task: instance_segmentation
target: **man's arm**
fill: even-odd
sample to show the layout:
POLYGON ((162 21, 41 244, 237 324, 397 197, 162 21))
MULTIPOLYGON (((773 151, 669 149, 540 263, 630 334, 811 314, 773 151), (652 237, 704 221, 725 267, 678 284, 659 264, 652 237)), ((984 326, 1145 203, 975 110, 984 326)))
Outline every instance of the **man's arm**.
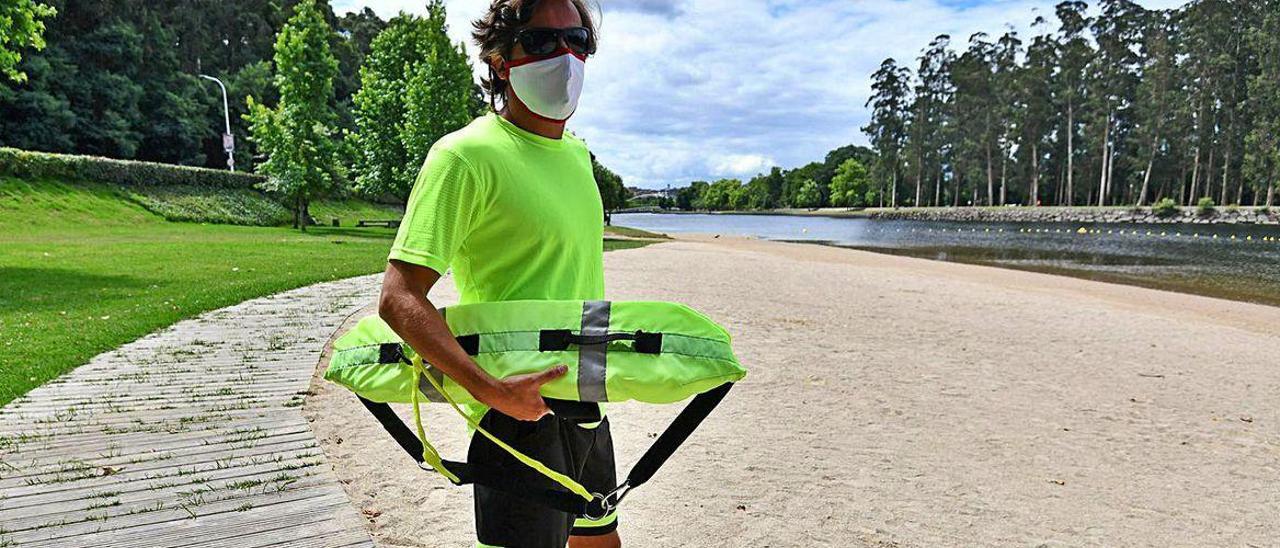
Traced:
POLYGON ((568 368, 562 365, 537 373, 500 379, 496 379, 480 368, 460 346, 437 309, 428 299, 428 292, 440 278, 440 274, 429 268, 392 259, 386 269, 379 305, 379 316, 426 361, 466 389, 480 402, 516 419, 532 421, 539 419, 549 411, 539 392, 540 386, 564 375, 568 368))

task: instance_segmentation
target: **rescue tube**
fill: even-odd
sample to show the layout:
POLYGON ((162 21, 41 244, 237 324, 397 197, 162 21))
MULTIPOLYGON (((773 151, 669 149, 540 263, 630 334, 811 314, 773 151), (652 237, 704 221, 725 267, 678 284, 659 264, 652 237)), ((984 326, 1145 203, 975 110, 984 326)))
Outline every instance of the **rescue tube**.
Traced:
POLYGON ((629 492, 648 481, 746 373, 732 352, 729 333, 713 321, 685 305, 646 301, 512 301, 458 305, 440 310, 459 343, 487 373, 499 378, 540 371, 563 363, 570 369, 563 377, 542 386, 541 393, 558 416, 557 402, 587 413, 573 419, 577 422, 600 421, 598 406, 582 403, 631 400, 662 404, 692 399, 639 459, 621 484, 606 493, 592 493, 572 478, 515 449, 486 430, 458 405, 476 400, 467 391, 420 358, 386 323, 376 316, 365 318, 338 339, 324 377, 353 391, 393 438, 422 467, 439 473, 456 485, 482 484, 560 511, 599 520, 613 512, 629 492), (418 404, 424 400, 446 401, 480 435, 487 437, 513 457, 563 487, 563 491, 513 484, 504 471, 466 462, 445 460, 427 438, 418 404), (400 420, 388 403, 409 403, 413 405, 414 431, 400 420))
MULTIPOLYGON (((550 399, 586 402, 616 402, 632 400, 657 404, 674 403, 743 378, 747 373, 733 354, 730 333, 706 316, 683 304, 649 301, 514 301, 455 305, 440 311, 460 344, 482 369, 497 378, 541 371, 560 364, 569 366, 566 375, 542 386, 542 394, 550 399)), ((424 361, 382 320, 375 315, 365 318, 334 342, 334 352, 323 377, 347 388, 366 400, 382 403, 413 403, 415 397, 433 401, 475 402, 475 398, 461 386, 424 361), (433 378, 418 376, 419 367, 433 378)))

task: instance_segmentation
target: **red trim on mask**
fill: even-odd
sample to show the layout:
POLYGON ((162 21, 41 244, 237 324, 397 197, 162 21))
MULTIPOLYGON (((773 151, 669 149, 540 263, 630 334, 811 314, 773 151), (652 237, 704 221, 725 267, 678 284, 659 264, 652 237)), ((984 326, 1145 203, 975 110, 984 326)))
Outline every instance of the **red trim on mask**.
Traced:
POLYGON ((555 58, 567 54, 572 55, 585 63, 587 59, 587 55, 581 55, 574 52, 570 48, 562 47, 546 55, 540 56, 526 56, 520 59, 505 62, 508 69, 545 60, 555 58))

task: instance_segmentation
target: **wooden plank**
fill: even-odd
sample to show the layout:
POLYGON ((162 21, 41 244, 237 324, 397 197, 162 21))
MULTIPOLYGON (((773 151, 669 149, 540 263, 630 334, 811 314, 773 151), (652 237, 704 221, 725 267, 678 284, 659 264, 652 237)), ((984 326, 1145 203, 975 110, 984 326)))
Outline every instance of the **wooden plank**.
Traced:
POLYGON ((184 321, 111 351, 0 409, 0 545, 43 546, 122 546, 306 547, 373 546, 364 523, 331 473, 300 408, 324 342, 348 315, 372 301, 377 291, 378 277, 370 276, 327 283, 249 301, 184 321))

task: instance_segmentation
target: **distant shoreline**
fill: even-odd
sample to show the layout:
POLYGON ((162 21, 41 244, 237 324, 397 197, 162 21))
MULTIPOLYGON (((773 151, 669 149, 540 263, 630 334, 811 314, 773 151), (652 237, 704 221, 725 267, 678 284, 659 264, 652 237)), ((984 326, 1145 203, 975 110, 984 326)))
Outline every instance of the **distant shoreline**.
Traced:
POLYGON ((866 208, 862 209, 832 208, 804 209, 792 208, 734 211, 696 211, 662 210, 655 208, 633 208, 612 212, 617 213, 745 215, 768 215, 871 219, 876 220, 906 220, 948 222, 985 222, 1040 223, 1056 222, 1085 223, 1182 224, 1237 224, 1280 225, 1280 212, 1278 208, 1252 207, 1218 207, 1210 214, 1201 214, 1195 207, 1183 208, 1175 215, 1164 217, 1155 215, 1150 208, 1136 208, 1124 206, 1104 207, 1040 207, 1010 206, 1004 207, 966 206, 962 207, 914 208, 866 208))

